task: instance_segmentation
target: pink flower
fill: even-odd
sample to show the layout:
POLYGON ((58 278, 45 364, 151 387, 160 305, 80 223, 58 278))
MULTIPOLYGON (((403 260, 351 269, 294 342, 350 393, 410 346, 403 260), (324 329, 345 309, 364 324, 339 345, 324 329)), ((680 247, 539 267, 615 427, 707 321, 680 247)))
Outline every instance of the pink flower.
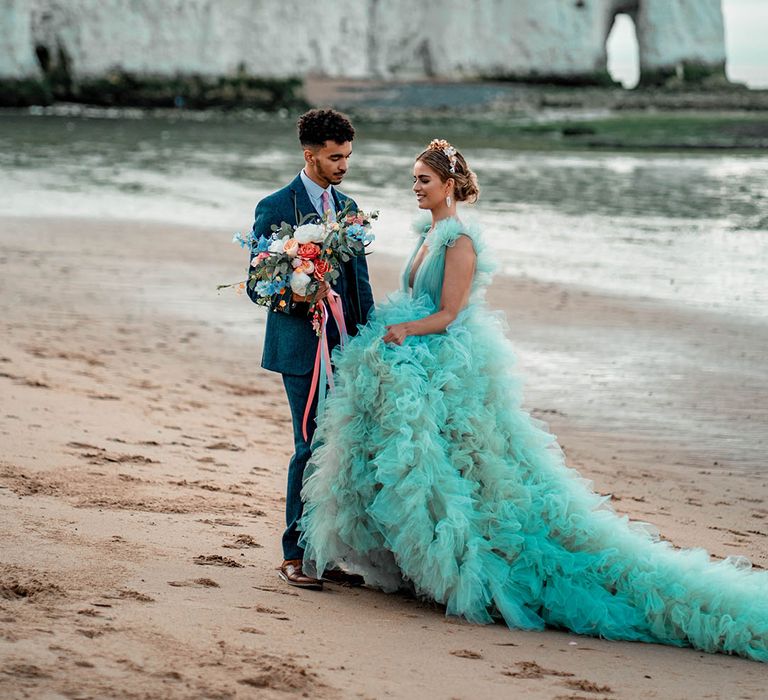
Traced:
POLYGON ((313 274, 315 267, 314 263, 310 260, 305 259, 300 257, 296 258, 292 261, 292 265, 296 273, 297 272, 304 273, 308 275, 313 274))

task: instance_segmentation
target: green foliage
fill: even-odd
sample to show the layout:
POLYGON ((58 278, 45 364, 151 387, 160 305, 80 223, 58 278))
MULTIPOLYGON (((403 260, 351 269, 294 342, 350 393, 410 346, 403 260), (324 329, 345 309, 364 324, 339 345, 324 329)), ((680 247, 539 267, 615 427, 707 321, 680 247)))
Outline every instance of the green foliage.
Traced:
POLYGON ((17 108, 35 105, 49 105, 55 100, 47 82, 43 80, 29 79, 0 79, 0 107, 12 107, 17 108))
MULTIPOLYGON (((450 133, 465 153, 484 148, 501 148, 519 151, 607 150, 620 151, 646 151, 726 149, 768 149, 768 100, 745 90, 729 90, 728 99, 736 103, 742 98, 747 106, 765 104, 765 108, 750 107, 750 111, 695 110, 698 98, 705 99, 707 95, 686 93, 680 96, 664 91, 653 91, 671 100, 690 100, 691 109, 675 109, 652 111, 641 108, 615 110, 604 117, 587 119, 579 115, 575 118, 565 116, 545 121, 519 116, 513 118, 503 114, 467 114, 459 118, 438 116, 407 119, 386 126, 387 139, 397 138, 400 132, 405 143, 427 143, 434 133, 450 133)), ((365 129, 370 138, 377 138, 377 124, 368 124, 365 129)), ((642 102, 651 91, 636 93, 636 98, 642 102)), ((647 99, 663 99, 659 96, 647 99)))
POLYGON ((563 87, 614 87, 618 85, 612 78, 607 70, 597 70, 592 72, 576 73, 567 75, 543 72, 535 71, 520 73, 511 72, 502 76, 487 76, 483 78, 490 81, 507 82, 536 85, 543 85, 563 87))
POLYGON ((127 71, 115 70, 103 76, 80 78, 72 75, 69 58, 61 51, 56 60, 46 64, 43 75, 40 80, 0 80, 0 107, 20 107, 34 105, 48 105, 58 100, 107 107, 181 108, 194 109, 217 108, 225 109, 246 108, 268 111, 283 109, 305 109, 308 105, 302 94, 303 81, 299 78, 275 79, 256 78, 240 72, 234 76, 208 77, 194 74, 169 76, 138 75, 127 71))

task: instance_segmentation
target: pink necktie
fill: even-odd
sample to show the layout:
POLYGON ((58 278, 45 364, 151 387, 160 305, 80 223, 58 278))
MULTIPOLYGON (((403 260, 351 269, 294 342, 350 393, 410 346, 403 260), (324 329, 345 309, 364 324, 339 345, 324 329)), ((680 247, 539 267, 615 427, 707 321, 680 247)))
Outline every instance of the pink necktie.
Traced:
POLYGON ((336 222, 336 217, 335 212, 330 205, 330 199, 328 191, 324 190, 321 196, 322 208, 324 213, 327 217, 327 220, 331 222, 336 222))

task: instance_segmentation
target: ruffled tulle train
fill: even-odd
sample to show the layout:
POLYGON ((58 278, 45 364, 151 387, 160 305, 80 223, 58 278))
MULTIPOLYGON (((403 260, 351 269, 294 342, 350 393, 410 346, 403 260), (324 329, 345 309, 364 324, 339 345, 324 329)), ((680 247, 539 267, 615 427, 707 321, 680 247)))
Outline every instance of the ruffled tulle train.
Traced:
POLYGON ((305 565, 321 570, 336 563, 362 574, 368 584, 391 592, 405 586, 446 606, 446 613, 484 624, 500 617, 512 628, 541 629, 545 624, 611 639, 648 641, 737 654, 768 662, 768 573, 751 571, 747 560, 712 561, 704 550, 677 550, 657 537, 650 526, 616 515, 605 497, 592 492, 591 484, 565 465, 562 452, 546 427, 521 408, 521 389, 503 319, 480 303, 470 304, 444 334, 407 338, 402 346, 383 344, 384 325, 423 317, 435 311, 434 301, 400 292, 389 299, 343 351, 335 353, 336 385, 319 420, 312 459, 305 477, 301 544, 306 548, 305 565))

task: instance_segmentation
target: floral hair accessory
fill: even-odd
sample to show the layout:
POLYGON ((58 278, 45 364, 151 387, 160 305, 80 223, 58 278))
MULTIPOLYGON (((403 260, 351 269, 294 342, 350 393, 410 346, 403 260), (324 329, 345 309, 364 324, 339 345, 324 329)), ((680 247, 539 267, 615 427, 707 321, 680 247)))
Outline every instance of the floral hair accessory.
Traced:
POLYGON ((444 139, 433 139, 430 143, 427 150, 439 150, 447 157, 450 163, 450 172, 455 174, 455 168, 457 160, 457 149, 444 139))

